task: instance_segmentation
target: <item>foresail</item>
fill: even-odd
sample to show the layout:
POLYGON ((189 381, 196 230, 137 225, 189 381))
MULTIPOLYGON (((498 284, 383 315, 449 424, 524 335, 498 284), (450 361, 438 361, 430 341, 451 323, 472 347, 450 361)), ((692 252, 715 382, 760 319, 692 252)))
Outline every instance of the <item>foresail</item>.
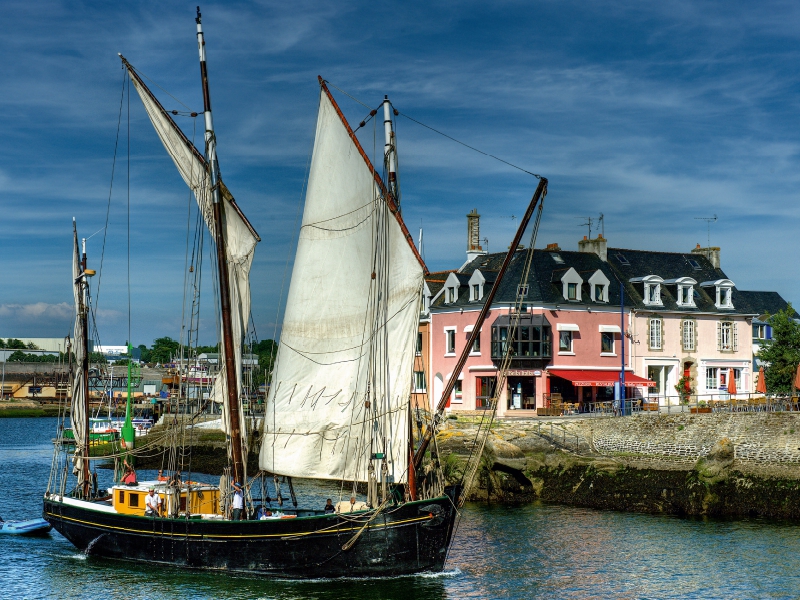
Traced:
MULTIPOLYGON (((249 275, 256 244, 260 239, 237 205, 224 183, 220 182, 224 209, 224 235, 228 260, 232 317, 233 343, 237 373, 242 373, 242 346, 250 314, 250 298, 249 275)), ((130 64, 124 61, 132 82, 158 135, 182 177, 194 194, 200 211, 213 238, 214 234, 212 196, 207 163, 144 84, 130 64)), ((230 435, 225 372, 222 368, 215 379, 214 398, 223 401, 223 428, 230 435)), ((247 427, 241 427, 242 444, 247 449, 247 427)), ((224 365, 224 347, 220 344, 220 365, 224 365)), ((243 410, 240 402, 240 423, 245 423, 243 410)), ((238 382, 239 394, 241 398, 242 384, 241 377, 238 382)))
POLYGON ((399 482, 405 480, 408 460, 408 405, 411 388, 413 357, 424 268, 400 221, 387 204, 380 183, 323 85, 302 224, 274 373, 270 387, 260 459, 260 469, 287 476, 366 481, 370 455, 386 453, 390 477, 399 482), (385 275, 376 274, 375 260, 384 261, 385 275), (386 240, 375 253, 376 232, 386 240), (382 430, 378 444, 371 432, 375 427, 382 430))
POLYGON ((75 314, 74 335, 72 346, 75 362, 75 366, 73 374, 70 419, 76 445, 73 457, 73 473, 78 476, 78 486, 82 485, 84 481, 84 453, 88 439, 88 433, 86 429, 86 391, 84 385, 85 375, 83 371, 84 360, 87 350, 84 346, 84 321, 82 315, 84 300, 79 242, 76 229, 73 222, 74 241, 73 266, 72 270, 75 314))

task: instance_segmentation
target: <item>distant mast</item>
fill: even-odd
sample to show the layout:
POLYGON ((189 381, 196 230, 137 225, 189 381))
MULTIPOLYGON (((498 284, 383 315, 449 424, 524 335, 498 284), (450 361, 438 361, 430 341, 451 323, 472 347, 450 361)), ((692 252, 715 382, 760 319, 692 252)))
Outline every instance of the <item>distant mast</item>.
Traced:
POLYGON ((204 103, 205 137, 205 155, 210 170, 214 223, 217 253, 223 345, 230 426, 231 449, 234 480, 244 485, 244 462, 239 415, 238 380, 234 353, 229 280, 226 245, 223 229, 223 210, 220 191, 220 177, 209 91, 205 52, 205 44, 201 21, 201 13, 198 5, 196 19, 198 44, 204 103))

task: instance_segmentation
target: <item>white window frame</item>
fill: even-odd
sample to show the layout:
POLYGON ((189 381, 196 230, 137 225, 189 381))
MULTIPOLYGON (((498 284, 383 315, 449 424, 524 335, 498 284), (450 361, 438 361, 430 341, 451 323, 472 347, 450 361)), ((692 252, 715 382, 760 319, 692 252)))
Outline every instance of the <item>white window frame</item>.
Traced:
POLYGON ((682 320, 681 329, 682 349, 685 351, 696 351, 697 338, 696 331, 696 324, 694 320, 688 319, 682 320))
POLYGON ((728 320, 717 322, 717 350, 721 352, 738 352, 738 331, 737 322, 728 320))
POLYGON ((427 390, 424 371, 413 371, 413 381, 414 393, 426 393, 427 390))
POLYGON ((601 341, 601 356, 616 356, 616 336, 614 332, 606 332, 600 331, 601 341), (603 350, 603 336, 610 336, 611 342, 611 350, 603 350))
POLYGON ((562 287, 562 295, 565 300, 569 302, 580 302, 581 299, 583 280, 574 268, 570 267, 566 273, 561 277, 562 287), (569 288, 570 284, 575 284, 575 298, 569 298, 569 288))
POLYGON ((480 284, 472 284, 472 300, 475 301, 480 300, 480 284))
POLYGON ((719 367, 706 367, 706 390, 719 390, 719 367))
POLYGON ((457 328, 455 327, 445 327, 444 332, 446 337, 445 342, 445 352, 444 356, 455 356, 455 343, 457 328))
POLYGON ((650 350, 663 350, 663 320, 659 317, 656 317, 649 319, 648 338, 648 346, 650 350))
POLYGON ((589 279, 588 281, 590 285, 590 296, 589 300, 596 302, 609 303, 609 288, 610 282, 603 272, 601 270, 597 270, 589 279), (597 297, 599 291, 600 298, 597 297))
POLYGON ((558 331, 559 339, 559 355, 565 355, 574 354, 574 342, 573 331, 558 331), (568 340, 567 348, 562 348, 562 340, 568 340))

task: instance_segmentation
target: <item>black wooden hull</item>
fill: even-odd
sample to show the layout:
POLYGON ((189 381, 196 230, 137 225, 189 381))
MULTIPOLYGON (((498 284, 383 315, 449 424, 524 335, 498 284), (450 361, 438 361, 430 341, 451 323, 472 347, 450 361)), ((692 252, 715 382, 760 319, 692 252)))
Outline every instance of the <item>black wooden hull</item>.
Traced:
POLYGON ((95 510, 89 502, 61 501, 54 497, 44 499, 44 518, 76 547, 94 556, 193 568, 253 573, 290 578, 377 577, 439 571, 443 569, 457 513, 449 496, 407 503, 383 511, 365 526, 372 513, 357 513, 351 516, 326 515, 322 516, 254 521, 149 518, 95 510), (347 551, 342 549, 363 527, 363 532, 347 551))

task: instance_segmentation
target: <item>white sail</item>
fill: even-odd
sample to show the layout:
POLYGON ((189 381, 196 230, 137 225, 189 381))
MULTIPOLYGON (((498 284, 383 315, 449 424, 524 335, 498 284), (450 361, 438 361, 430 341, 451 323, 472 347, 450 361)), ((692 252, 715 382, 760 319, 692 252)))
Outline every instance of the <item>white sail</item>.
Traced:
POLYGON ((85 375, 83 369, 84 360, 87 350, 84 345, 84 330, 85 322, 83 318, 84 304, 84 281, 77 232, 73 221, 74 236, 73 273, 73 284, 75 315, 74 336, 72 346, 75 362, 74 376, 72 386, 70 420, 75 442, 75 449, 73 457, 73 472, 78 478, 78 485, 82 486, 84 482, 84 460, 83 456, 88 442, 88 432, 86 428, 86 404, 85 375))
MULTIPOLYGON (((250 314, 250 297, 249 274, 256 245, 259 239, 240 211, 228 189, 220 182, 224 211, 224 232, 228 263, 234 351, 237 373, 242 373, 242 346, 250 314)), ((200 211, 213 238, 214 228, 211 183, 206 162, 139 78, 133 69, 126 63, 131 79, 142 101, 146 111, 161 141, 174 162, 181 176, 194 194, 200 211)), ((221 367, 214 384, 214 399, 223 402, 223 429, 230 435, 229 416, 225 370, 221 367)), ((242 447, 247 448, 247 427, 241 426, 242 447)), ((219 364, 224 365, 224 347, 220 344, 219 364)), ((239 403, 239 422, 245 424, 243 409, 239 403)), ((238 383, 238 393, 241 398, 242 382, 240 377, 238 383)))
POLYGON ((323 87, 302 223, 274 374, 271 382, 260 459, 260 469, 287 476, 366 481, 369 456, 386 452, 390 476, 396 481, 405 480, 408 460, 408 406, 424 269, 398 219, 388 207, 372 170, 328 94, 323 87), (383 275, 375 265, 376 258, 387 265, 383 275), (383 247, 375 249, 382 236, 383 247))

